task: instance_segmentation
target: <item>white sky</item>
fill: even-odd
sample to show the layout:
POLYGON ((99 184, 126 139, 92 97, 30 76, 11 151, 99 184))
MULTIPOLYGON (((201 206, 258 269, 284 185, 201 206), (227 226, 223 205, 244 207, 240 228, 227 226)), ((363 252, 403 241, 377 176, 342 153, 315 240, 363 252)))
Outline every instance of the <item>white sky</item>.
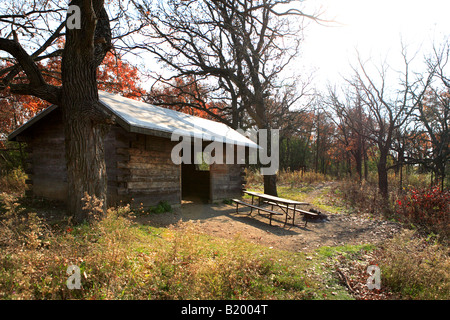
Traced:
MULTIPOLYGON (((328 81, 332 84, 342 82, 342 77, 351 75, 350 63, 355 64, 356 48, 360 53, 362 60, 369 60, 378 67, 385 59, 394 70, 400 70, 403 66, 401 58, 401 42, 407 45, 409 57, 417 54, 414 61, 418 64, 423 63, 424 56, 431 53, 433 42, 439 47, 446 40, 450 40, 450 0, 304 0, 304 13, 311 13, 317 11, 324 11, 322 18, 337 21, 326 26, 311 22, 306 26, 301 55, 297 61, 289 66, 298 74, 306 73, 308 75, 313 72, 314 86, 319 89, 324 89, 328 81)), ((160 65, 155 62, 148 64, 149 61, 154 61, 151 56, 143 55, 143 59, 153 71, 160 70, 160 65)), ((144 85, 148 90, 149 82, 144 85)))
POLYGON ((357 47, 364 61, 370 59, 375 65, 386 59, 393 68, 400 68, 399 60, 401 39, 408 47, 408 52, 411 56, 417 52, 416 60, 421 62, 425 54, 430 52, 433 41, 438 45, 450 37, 450 0, 306 0, 305 5, 315 8, 321 7, 326 12, 322 15, 324 19, 332 19, 342 24, 342 26, 332 27, 325 27, 311 22, 305 31, 305 41, 303 45, 303 52, 298 67, 304 66, 308 69, 317 69, 315 74, 316 82, 320 85, 328 81, 333 83, 340 80, 340 74, 349 75, 349 65, 354 59, 357 47))

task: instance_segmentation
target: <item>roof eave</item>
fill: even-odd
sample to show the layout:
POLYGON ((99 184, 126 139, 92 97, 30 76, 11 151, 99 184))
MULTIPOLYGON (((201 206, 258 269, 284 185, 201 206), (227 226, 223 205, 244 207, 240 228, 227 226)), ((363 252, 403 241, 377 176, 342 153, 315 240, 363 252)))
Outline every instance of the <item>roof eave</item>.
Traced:
POLYGON ((25 123, 8 135, 8 141, 17 141, 17 136, 24 132, 26 130, 40 120, 59 107, 56 105, 51 105, 39 113, 31 119, 25 123))

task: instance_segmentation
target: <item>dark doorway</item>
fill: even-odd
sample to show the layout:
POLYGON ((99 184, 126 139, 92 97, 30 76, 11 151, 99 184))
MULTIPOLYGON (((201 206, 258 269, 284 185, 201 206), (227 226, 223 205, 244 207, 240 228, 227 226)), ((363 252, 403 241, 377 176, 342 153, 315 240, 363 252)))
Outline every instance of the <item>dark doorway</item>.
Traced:
POLYGON ((210 196, 210 174, 209 167, 206 169, 204 166, 195 164, 181 164, 181 174, 182 196, 182 200, 188 200, 196 202, 209 202, 210 196))

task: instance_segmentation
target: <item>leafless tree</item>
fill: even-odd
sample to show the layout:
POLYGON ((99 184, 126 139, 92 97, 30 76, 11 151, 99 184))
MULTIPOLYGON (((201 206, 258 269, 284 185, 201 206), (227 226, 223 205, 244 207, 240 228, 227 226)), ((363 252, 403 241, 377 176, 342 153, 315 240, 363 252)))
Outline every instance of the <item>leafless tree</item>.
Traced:
POLYGON ((344 104, 334 97, 332 103, 340 114, 352 127, 376 145, 378 150, 377 168, 378 174, 378 185, 380 193, 384 198, 388 199, 388 169, 394 168, 388 164, 388 159, 391 154, 393 143, 399 133, 403 134, 412 115, 421 102, 432 81, 432 74, 414 74, 410 69, 411 60, 408 56, 404 46, 401 53, 403 58, 403 71, 399 72, 400 84, 397 88, 388 85, 388 71, 390 67, 384 63, 380 67, 371 69, 358 55, 357 67, 354 67, 354 78, 346 80, 353 89, 354 95, 358 100, 363 112, 369 118, 365 121, 359 121, 357 117, 351 114, 344 104))
POLYGON ((446 173, 450 159, 450 79, 447 73, 448 63, 450 55, 450 42, 446 41, 440 48, 434 47, 432 55, 426 59, 429 74, 433 76, 437 81, 430 86, 423 100, 417 97, 417 120, 420 122, 422 130, 418 132, 426 132, 427 136, 432 147, 428 158, 421 161, 421 163, 429 167, 435 174, 436 180, 440 181, 441 190, 444 188, 446 173))
MULTIPOLYGON (((226 97, 229 101, 231 119, 223 119, 236 128, 243 122, 240 118, 243 114, 248 114, 259 129, 269 129, 273 127, 269 121, 266 102, 280 84, 279 76, 297 55, 301 40, 302 21, 306 18, 317 19, 316 15, 308 15, 301 11, 299 1, 289 0, 215 0, 183 1, 171 0, 154 3, 150 1, 135 5, 152 28, 145 35, 151 39, 144 48, 158 57, 173 73, 168 76, 160 75, 159 80, 169 81, 174 77, 189 77, 196 80, 206 77, 211 93, 217 93, 219 97, 226 97)), ((275 176, 265 176, 265 193, 277 195, 275 176)))
POLYGON ((338 137, 354 159, 357 173, 361 182, 364 176, 367 180, 367 150, 369 143, 367 136, 368 135, 366 127, 371 125, 371 121, 368 117, 364 109, 360 93, 354 86, 340 88, 344 91, 340 94, 335 86, 328 86, 328 92, 326 96, 322 98, 326 111, 329 113, 329 117, 335 124, 340 133, 338 137), (364 175, 363 172, 363 163, 364 165, 364 175))

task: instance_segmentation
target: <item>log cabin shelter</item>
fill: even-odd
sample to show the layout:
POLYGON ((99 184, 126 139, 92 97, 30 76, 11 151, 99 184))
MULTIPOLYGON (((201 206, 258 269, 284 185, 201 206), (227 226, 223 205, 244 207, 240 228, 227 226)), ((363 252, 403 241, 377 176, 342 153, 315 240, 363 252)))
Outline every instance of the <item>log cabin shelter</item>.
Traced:
MULTIPOLYGON (((200 154, 203 147, 214 141, 223 141, 223 157, 242 146, 248 154, 248 148, 259 148, 258 145, 237 131, 224 124, 127 98, 115 94, 99 91, 99 100, 106 111, 112 113, 116 119, 105 139, 105 157, 107 177, 107 197, 109 206, 125 203, 129 203, 135 207, 144 207, 155 206, 161 201, 165 201, 174 206, 180 205, 185 200, 208 202, 216 202, 241 195, 244 181, 244 165, 225 161, 207 164, 197 161, 186 161, 176 164, 172 158, 172 153, 175 147, 179 146, 181 140, 191 138, 191 160, 200 157, 193 141, 201 141, 200 154), (175 130, 179 139, 172 139, 175 130)), ((27 194, 50 199, 65 201, 67 197, 67 174, 65 158, 64 130, 61 109, 55 104, 45 109, 13 132, 8 137, 9 141, 25 141, 28 158, 25 171, 29 176, 27 194)))

